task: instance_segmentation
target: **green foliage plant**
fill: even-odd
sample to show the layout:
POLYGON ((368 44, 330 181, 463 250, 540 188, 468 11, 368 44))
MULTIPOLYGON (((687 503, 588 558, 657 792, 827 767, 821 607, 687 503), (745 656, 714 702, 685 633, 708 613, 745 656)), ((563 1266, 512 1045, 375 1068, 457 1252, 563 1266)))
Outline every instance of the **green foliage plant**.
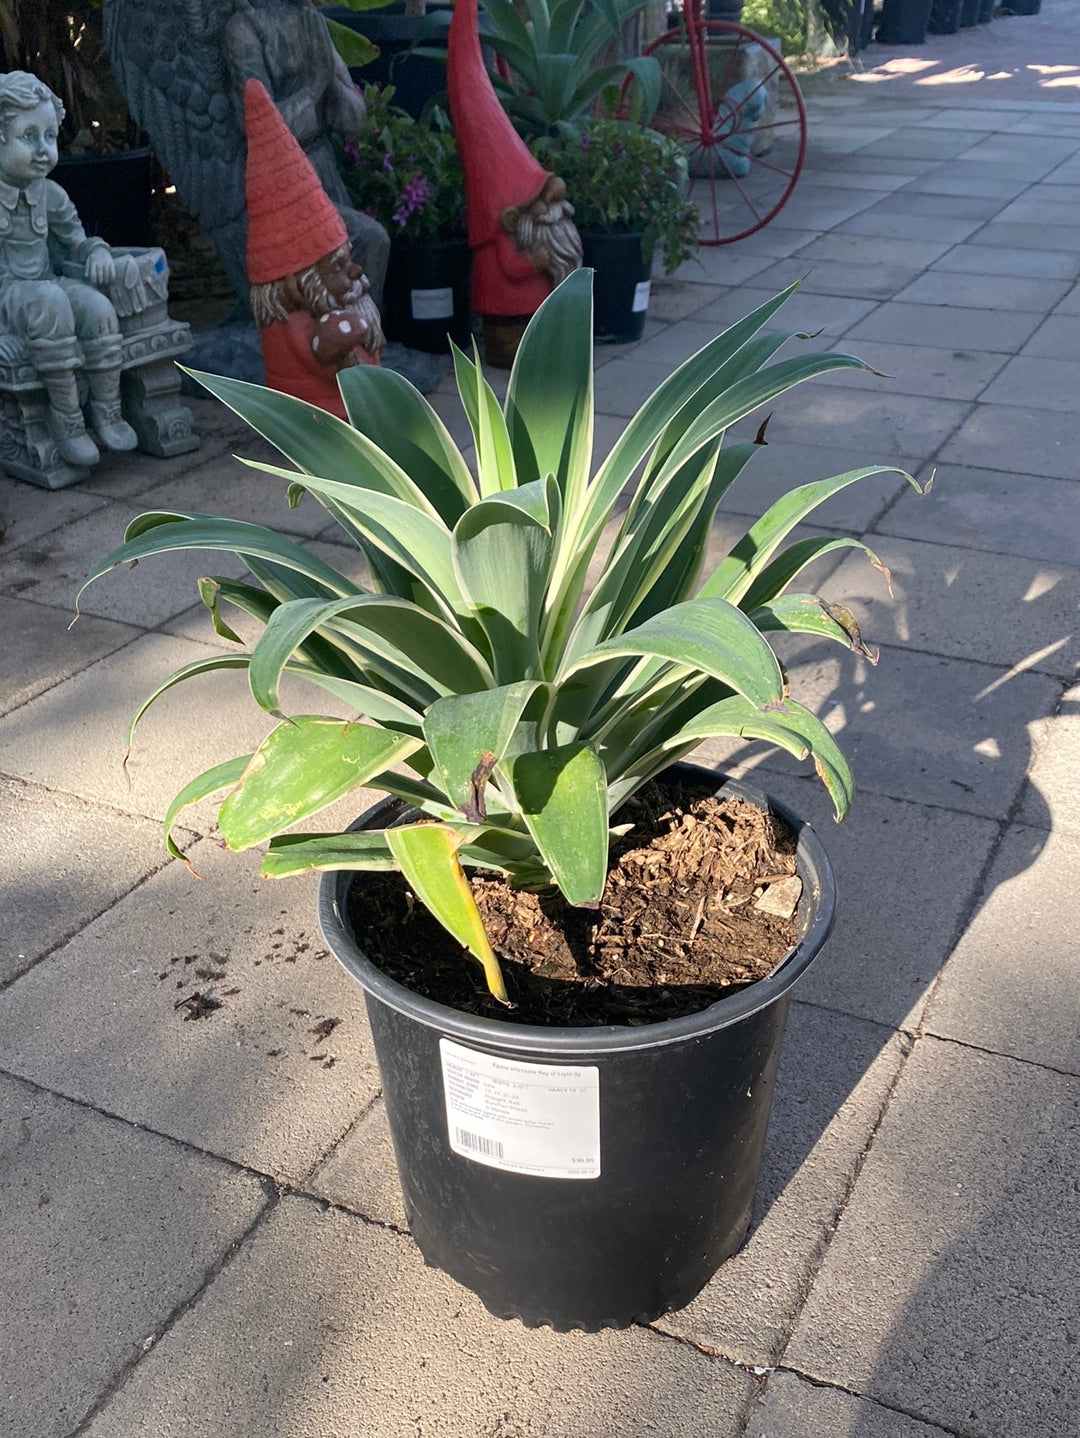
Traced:
POLYGON ((625 54, 624 26, 653 0, 515 0, 484 0, 480 18, 480 39, 490 46, 509 74, 494 74, 495 87, 511 119, 526 137, 572 128, 598 110, 611 116, 625 102, 633 119, 648 123, 660 100, 660 68, 655 58, 625 54))
POLYGON ((199 589, 218 633, 238 649, 194 661, 161 682, 135 715, 128 736, 151 703, 187 678, 229 668, 245 670, 252 698, 277 723, 255 751, 218 764, 187 783, 170 803, 165 821, 166 845, 181 858, 172 829, 188 805, 224 793, 216 824, 229 849, 268 844, 261 872, 271 878, 325 869, 401 870, 416 895, 481 963, 493 995, 506 994, 468 882, 469 867, 500 873, 515 887, 559 889, 572 906, 598 906, 620 807, 639 787, 713 735, 765 739, 814 762, 840 818, 852 800, 852 773, 832 734, 790 692, 768 637, 782 632, 816 634, 866 654, 850 613, 791 586, 815 557, 862 542, 850 537, 787 539, 818 505, 881 466, 802 484, 775 501, 718 564, 705 563, 716 506, 762 444, 725 439, 730 426, 814 375, 867 366, 841 353, 775 356, 790 335, 766 328, 790 290, 760 306, 681 365, 644 404, 594 473, 591 272, 579 269, 551 294, 525 332, 501 406, 474 358, 455 352, 456 380, 476 445, 475 476, 430 404, 401 376, 380 367, 347 368, 339 378, 351 424, 289 396, 227 378, 202 374, 201 382, 289 458, 294 468, 245 461, 288 487, 290 501, 319 501, 368 559, 374 582, 365 588, 301 545, 256 524, 177 510, 147 512, 129 524, 123 544, 94 567, 86 585, 115 567, 169 551, 206 549, 241 557, 251 579, 203 578, 199 589), (293 833, 294 827, 364 785, 411 805, 403 823, 353 832, 293 833), (284 712, 280 685, 287 674, 347 705, 353 718, 284 712), (265 626, 246 650, 222 613, 233 605, 265 626), (603 536, 612 540, 595 585, 585 582, 603 536))
POLYGON ((579 231, 595 233, 633 233, 642 235, 642 260, 649 265, 658 242, 662 245, 666 273, 670 274, 696 252, 701 214, 689 197, 686 152, 676 139, 632 124, 613 120, 585 121, 577 133, 555 137, 542 135, 530 146, 545 168, 565 179, 579 231))
POLYGON ((447 112, 437 105, 429 105, 419 120, 393 105, 394 87, 367 85, 362 88, 368 119, 362 132, 339 141, 339 169, 353 205, 379 219, 391 237, 414 241, 464 239, 464 181, 456 143, 447 112))

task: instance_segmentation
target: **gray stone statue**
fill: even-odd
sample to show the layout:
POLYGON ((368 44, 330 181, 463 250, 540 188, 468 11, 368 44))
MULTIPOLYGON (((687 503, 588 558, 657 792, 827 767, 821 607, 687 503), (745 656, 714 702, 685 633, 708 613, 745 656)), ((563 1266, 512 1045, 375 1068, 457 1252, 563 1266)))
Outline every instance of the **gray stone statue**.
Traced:
POLYGON ((139 283, 138 267, 129 255, 118 264, 106 241, 86 235, 74 205, 61 187, 47 177, 58 162, 57 135, 65 111, 60 100, 43 82, 27 72, 15 71, 0 76, 0 362, 9 365, 25 358, 35 368, 48 395, 48 426, 62 459, 75 466, 90 467, 100 460, 98 445, 117 452, 136 448, 137 435, 121 414, 120 387, 122 348, 117 310, 109 292, 139 283), (78 387, 78 374, 85 376, 93 437, 88 433, 78 387))
POLYGON ((144 128, 187 209, 214 239, 238 297, 247 305, 243 90, 247 78, 260 79, 305 152, 346 225, 353 257, 369 278, 374 296, 380 303, 390 240, 378 222, 352 208, 335 164, 330 134, 355 132, 364 122, 365 109, 322 19, 309 0, 104 0, 104 33, 110 57, 134 118, 144 128))

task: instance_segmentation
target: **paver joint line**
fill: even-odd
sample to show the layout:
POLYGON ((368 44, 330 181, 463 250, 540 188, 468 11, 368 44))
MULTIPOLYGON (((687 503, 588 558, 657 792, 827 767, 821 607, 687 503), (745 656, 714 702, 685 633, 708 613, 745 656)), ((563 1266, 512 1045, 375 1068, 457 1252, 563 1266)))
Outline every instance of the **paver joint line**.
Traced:
MULTIPOLYGON (((853 1389, 847 1388, 841 1384, 828 1381, 790 1365, 780 1364, 772 1371, 788 1373, 815 1388, 838 1392, 860 1400, 864 1395, 853 1389)), ((924 1424, 929 1421, 922 1415, 886 1401, 878 1396, 871 1400, 877 1407, 924 1424)), ((950 1438, 986 1438, 985 1434, 969 1430, 950 1427, 935 1419, 932 1425, 950 1438)))
POLYGON ((68 1438, 82 1438, 96 1418, 121 1391, 139 1366, 169 1333, 185 1314, 194 1309, 203 1295, 225 1270, 264 1223, 280 1202, 279 1194, 270 1192, 265 1203, 241 1235, 230 1243, 216 1262, 210 1266, 194 1291, 171 1311, 160 1327, 160 1331, 150 1336, 151 1342, 144 1343, 142 1351, 113 1374, 70 1434, 68 1438))

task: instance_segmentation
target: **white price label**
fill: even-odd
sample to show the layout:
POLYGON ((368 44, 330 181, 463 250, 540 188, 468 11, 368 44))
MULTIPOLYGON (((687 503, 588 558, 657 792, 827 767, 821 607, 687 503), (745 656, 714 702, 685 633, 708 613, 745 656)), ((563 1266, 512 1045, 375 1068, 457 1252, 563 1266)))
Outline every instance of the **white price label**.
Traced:
POLYGON ((650 298, 651 282, 647 280, 636 284, 634 294, 632 306, 632 313, 638 313, 647 310, 650 298))
POLYGON ((415 289, 411 291, 411 309, 413 319, 418 321, 451 318, 454 312, 454 302, 453 291, 451 287, 431 289, 415 289))
POLYGON ((443 1038, 440 1047, 449 1141, 454 1153, 479 1163, 511 1172, 568 1179, 590 1179, 600 1177, 599 1068, 525 1063, 472 1050, 443 1038))

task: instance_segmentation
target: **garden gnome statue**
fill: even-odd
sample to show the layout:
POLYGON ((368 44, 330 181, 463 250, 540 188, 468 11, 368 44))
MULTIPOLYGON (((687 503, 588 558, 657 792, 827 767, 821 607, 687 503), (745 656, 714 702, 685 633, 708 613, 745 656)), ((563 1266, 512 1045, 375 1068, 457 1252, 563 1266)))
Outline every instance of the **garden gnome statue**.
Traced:
POLYGON ((213 238, 238 296, 248 304, 248 277, 245 271, 244 138, 243 93, 248 78, 263 83, 345 223, 353 256, 368 277, 379 302, 389 254, 389 238, 379 222, 352 207, 335 164, 331 134, 353 134, 365 123, 365 106, 331 40, 325 21, 309 0, 104 0, 104 30, 107 50, 133 116, 146 133, 190 214, 213 238))
POLYGON ((0 363, 28 359, 44 386, 48 401, 47 426, 62 460, 82 470, 99 462, 99 446, 116 452, 135 449, 137 434, 122 418, 120 396, 122 347, 116 306, 109 294, 139 282, 137 263, 128 255, 118 261, 109 246, 98 237, 87 237, 74 206, 61 187, 46 177, 58 161, 57 136, 64 109, 58 97, 41 81, 27 72, 15 71, 0 76, 0 363), (81 373, 89 389, 90 434, 80 401, 78 378, 81 373))
POLYGON ((472 250, 471 299, 473 309, 483 317, 486 357, 491 364, 508 368, 529 318, 557 284, 582 263, 582 248, 563 180, 542 168, 513 127, 497 97, 482 58, 479 42, 477 0, 457 0, 448 31, 448 86, 451 112, 464 172, 469 243, 472 250))
POLYGON ((347 419, 337 380, 339 369, 358 364, 376 364, 384 341, 379 317, 366 277, 351 258, 345 225, 308 160, 259 80, 249 79, 244 92, 247 139, 246 191, 248 216, 247 268, 251 284, 251 305, 262 344, 267 384, 347 419))

